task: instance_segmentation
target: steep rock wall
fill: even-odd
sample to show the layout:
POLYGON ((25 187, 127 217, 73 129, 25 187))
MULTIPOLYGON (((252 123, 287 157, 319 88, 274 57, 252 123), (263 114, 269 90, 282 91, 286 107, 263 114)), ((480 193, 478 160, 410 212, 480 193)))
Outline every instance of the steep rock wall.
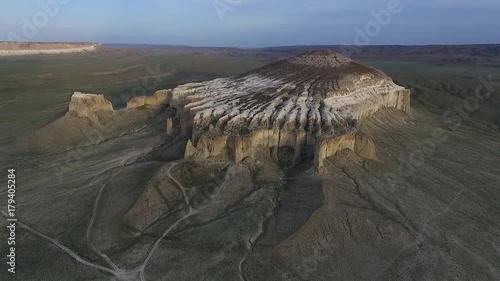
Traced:
POLYGON ((374 142, 368 137, 361 135, 351 134, 347 134, 336 138, 325 139, 316 147, 315 157, 314 161, 317 168, 322 168, 324 160, 329 157, 334 156, 338 152, 344 149, 348 149, 354 152, 360 156, 367 159, 373 160, 377 160, 376 148, 374 142))
POLYGON ((71 99, 68 112, 75 115, 79 117, 84 117, 88 118, 98 125, 100 123, 98 117, 96 113, 100 111, 109 112, 113 112, 114 110, 111 102, 104 97, 104 95, 87 94, 76 92, 72 95, 71 99))
MULTIPOLYGON (((68 114, 75 116, 89 119, 96 124, 100 124, 99 117, 100 113, 105 113, 112 114, 116 112, 113 107, 112 103, 102 95, 79 93, 81 92, 76 92, 72 95, 69 107, 68 114)), ((135 97, 128 102, 126 110, 132 110, 144 106, 157 106, 169 103, 172 96, 172 90, 161 90, 156 92, 151 96, 143 96, 135 97)), ((173 122, 170 126, 173 131, 173 122)))
POLYGON ((347 134, 337 137, 324 139, 318 143, 317 139, 304 133, 282 133, 269 130, 257 132, 248 137, 237 137, 221 136, 213 137, 201 136, 195 145, 189 139, 184 156, 189 159, 206 159, 218 157, 222 157, 232 161, 239 162, 243 161, 247 157, 255 158, 255 154, 259 151, 260 147, 272 148, 277 152, 277 148, 288 147, 293 148, 295 162, 297 163, 306 158, 313 158, 317 168, 322 168, 324 159, 333 156, 338 152, 344 149, 349 149, 366 159, 377 160, 376 148, 374 142, 369 137, 357 134, 347 134))
POLYGON ((161 91, 157 91, 151 96, 143 96, 133 97, 127 104, 126 108, 128 109, 132 109, 147 105, 155 105, 166 104, 170 103, 170 101, 172 97, 172 90, 159 90, 161 91))

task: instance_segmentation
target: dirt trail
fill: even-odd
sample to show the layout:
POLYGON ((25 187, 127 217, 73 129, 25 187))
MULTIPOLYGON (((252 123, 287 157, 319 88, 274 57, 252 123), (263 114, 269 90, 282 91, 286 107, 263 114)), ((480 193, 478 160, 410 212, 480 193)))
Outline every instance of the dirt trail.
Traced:
MULTIPOLYGON (((145 281, 144 271, 148 263, 157 249, 162 240, 182 221, 191 216, 198 213, 198 211, 193 209, 187 196, 185 187, 171 175, 171 170, 181 162, 173 162, 167 173, 168 177, 176 183, 181 191, 188 206, 189 210, 184 216, 171 225, 164 231, 163 235, 156 240, 149 252, 146 258, 140 267, 133 269, 127 269, 121 268, 117 265, 105 254, 92 245, 91 240, 91 231, 96 219, 99 202, 104 189, 115 177, 117 175, 130 159, 126 156, 121 163, 120 168, 103 184, 95 201, 92 216, 86 232, 86 238, 89 248, 104 259, 108 263, 111 268, 106 267, 86 260, 74 251, 60 243, 57 239, 52 238, 40 232, 18 220, 17 223, 23 228, 27 230, 31 233, 52 243, 80 263, 87 266, 112 275, 115 277, 115 280, 124 281, 137 281, 139 276, 141 281, 145 281)), ((4 218, 9 218, 3 210, 1 213, 4 218)))
POLYGON ((179 219, 166 230, 164 232, 156 241, 147 256, 139 270, 140 274, 140 281, 146 281, 145 276, 145 269, 148 263, 161 242, 179 223, 193 215, 197 214, 200 211, 194 210, 190 203, 186 193, 186 188, 171 175, 171 170, 181 162, 174 162, 170 168, 168 169, 167 174, 170 179, 174 181, 181 191, 183 195, 184 199, 186 203, 190 210, 183 216, 179 219))

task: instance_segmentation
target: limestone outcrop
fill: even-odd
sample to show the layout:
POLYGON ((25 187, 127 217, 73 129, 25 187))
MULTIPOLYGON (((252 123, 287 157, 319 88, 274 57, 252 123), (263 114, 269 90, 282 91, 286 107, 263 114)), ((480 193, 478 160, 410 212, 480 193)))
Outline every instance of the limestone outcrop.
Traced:
POLYGON ((16 56, 35 55, 46 54, 50 55, 57 54, 64 54, 75 53, 92 52, 97 51, 101 46, 100 44, 92 43, 54 43, 32 42, 0 42, 0 56, 16 56))
MULTIPOLYGON (((71 98, 68 113, 80 117, 87 117, 95 123, 99 123, 98 116, 97 116, 99 112, 106 112, 111 113, 115 112, 112 103, 102 95, 81 93, 82 92, 75 92, 71 98)), ((154 107, 169 103, 172 95, 172 90, 161 90, 156 92, 150 96, 140 96, 132 98, 127 104, 126 110, 132 110, 144 106, 150 106, 154 107)))
POLYGON ((159 90, 161 91, 157 91, 151 96, 143 96, 133 97, 127 104, 127 109, 131 109, 136 108, 147 105, 154 105, 167 104, 170 102, 172 95, 172 90, 159 90))
MULTIPOLYGON (((376 159, 375 149, 372 141, 356 132, 358 120, 374 113, 382 107, 394 107, 403 111, 408 111, 410 107, 410 91, 394 83, 391 78, 379 70, 358 63, 331 51, 311 51, 297 57, 276 62, 240 76, 183 85, 173 90, 170 98, 170 106, 177 109, 177 116, 181 128, 179 134, 190 137, 185 153, 186 158, 226 157, 238 161, 253 155, 255 148, 261 146, 276 149, 283 147, 293 148, 295 160, 299 161, 304 158, 314 158, 318 167, 322 166, 323 159, 330 156, 343 149, 350 149, 367 158, 376 159)), ((167 126, 172 134, 172 120, 167 126)))
POLYGON ((113 115, 124 115, 128 111, 133 111, 133 110, 144 106, 154 108, 169 103, 172 94, 172 90, 161 90, 156 92, 150 96, 140 96, 132 98, 128 103, 126 109, 122 110, 115 110, 113 107, 112 102, 105 98, 104 95, 91 94, 76 92, 72 95, 69 106, 68 115, 76 117, 87 118, 97 125, 102 125, 101 118, 109 119, 113 115))
MULTIPOLYGON (((157 91, 150 100, 146 97, 139 97, 139 100, 145 100, 144 105, 138 107, 118 109, 114 109, 112 102, 106 99, 104 95, 90 94, 75 92, 71 97, 68 112, 60 118, 40 128, 34 132, 22 137, 19 142, 19 147, 23 149, 34 148, 54 153, 65 151, 74 148, 97 144, 122 135, 145 127, 144 125, 149 122, 156 123, 164 121, 165 117, 163 104, 167 101, 162 99, 167 91, 157 91)), ((172 132, 176 129, 172 127, 172 132)))
POLYGON ((79 117, 84 117, 88 118, 98 125, 99 121, 97 114, 99 112, 114 112, 113 107, 111 102, 104 97, 104 95, 87 94, 76 92, 72 95, 71 99, 68 112, 75 115, 79 117))

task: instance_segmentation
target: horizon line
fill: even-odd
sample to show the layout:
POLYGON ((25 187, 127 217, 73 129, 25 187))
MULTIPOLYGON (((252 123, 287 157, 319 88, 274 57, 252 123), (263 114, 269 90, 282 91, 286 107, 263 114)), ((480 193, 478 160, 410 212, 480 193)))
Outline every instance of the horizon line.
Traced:
POLYGON ((130 46, 164 46, 173 47, 208 48, 222 48, 245 49, 254 49, 277 48, 304 47, 353 47, 353 46, 361 48, 368 47, 383 47, 387 46, 402 47, 421 47, 444 46, 489 46, 500 45, 500 43, 470 43, 448 44, 435 44, 431 43, 427 44, 371 44, 367 45, 345 44, 311 44, 289 45, 274 45, 254 47, 237 46, 207 45, 190 45, 178 44, 156 43, 114 43, 83 41, 0 41, 0 43, 24 43, 53 44, 59 43, 64 44, 98 44, 104 46, 117 46, 121 45, 130 46))

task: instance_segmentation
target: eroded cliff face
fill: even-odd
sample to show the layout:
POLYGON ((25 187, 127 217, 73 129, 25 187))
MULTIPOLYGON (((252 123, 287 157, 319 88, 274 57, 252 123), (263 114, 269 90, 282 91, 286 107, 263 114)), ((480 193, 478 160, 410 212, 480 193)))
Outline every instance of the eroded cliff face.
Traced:
POLYGON ((313 51, 294 58, 277 62, 248 73, 242 76, 183 85, 173 90, 169 105, 176 108, 181 129, 179 134, 190 137, 185 154, 187 158, 204 159, 214 157, 224 157, 236 161, 240 161, 247 157, 253 157, 255 149, 261 146, 276 149, 282 147, 293 148, 295 161, 307 158, 314 158, 318 168, 322 168, 324 159, 343 149, 350 149, 362 156, 371 159, 377 159, 373 141, 357 132, 357 121, 385 107, 394 107, 403 111, 410 110, 410 91, 396 84, 386 75, 380 71, 357 63, 333 52, 325 51, 313 51))
MULTIPOLYGON (((98 116, 97 116, 99 112, 106 112, 111 113, 116 112, 113 107, 112 103, 102 95, 81 93, 76 91, 72 96, 70 101, 68 113, 80 117, 88 118, 95 123, 99 123, 98 116)), ((153 107, 168 104, 172 96, 172 90, 161 90, 156 92, 150 96, 143 96, 133 97, 127 104, 126 110, 133 110, 140 107, 149 106, 153 107)))
POLYGON ((75 92, 72 96, 70 101, 68 113, 73 114, 79 117, 90 118, 94 123, 99 124, 98 112, 114 112, 113 107, 111 102, 104 97, 104 95, 86 94, 78 92, 75 92))
POLYGON ((143 96, 133 97, 127 104, 127 109, 131 109, 136 108, 147 105, 155 105, 166 104, 170 103, 170 102, 172 95, 172 90, 159 90, 161 91, 157 91, 151 96, 143 96))
POLYGON ((354 152, 358 155, 366 159, 374 160, 378 160, 376 152, 376 148, 374 143, 372 139, 366 136, 358 134, 347 134, 342 136, 334 138, 325 139, 317 146, 317 150, 315 152, 315 166, 321 169, 324 165, 323 161, 327 158, 333 156, 340 151, 344 149, 348 149, 354 152))
POLYGON ((27 55, 50 54, 63 54, 74 53, 93 52, 98 50, 101 46, 100 44, 90 43, 53 43, 31 42, 0 42, 0 56, 22 56, 27 55))
POLYGON ((129 108, 118 109, 114 109, 111 101, 107 100, 103 95, 88 94, 76 92, 72 95, 68 111, 65 115, 51 123, 44 126, 32 133, 22 136, 18 141, 18 145, 20 149, 36 148, 42 150, 46 150, 51 153, 65 151, 74 148, 97 144, 105 141, 142 128, 149 122, 157 123, 164 121, 163 106, 168 101, 166 91, 158 91, 151 97, 137 97, 138 102, 129 108))

